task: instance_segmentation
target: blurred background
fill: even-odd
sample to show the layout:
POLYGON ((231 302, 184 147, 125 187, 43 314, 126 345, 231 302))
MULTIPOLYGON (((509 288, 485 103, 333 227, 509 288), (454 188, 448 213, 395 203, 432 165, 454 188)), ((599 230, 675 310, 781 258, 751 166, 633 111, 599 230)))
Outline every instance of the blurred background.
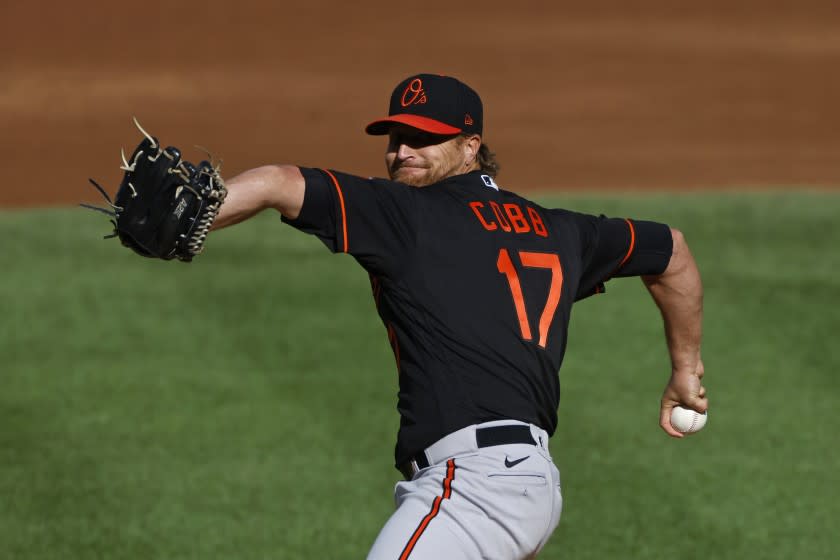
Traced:
POLYGON ((117 185, 119 147, 137 144, 132 115, 165 142, 184 147, 203 145, 225 160, 227 175, 268 162, 328 166, 363 175, 382 175, 382 139, 364 136, 364 124, 386 113, 390 91, 403 77, 416 72, 454 74, 480 91, 486 107, 485 139, 504 165, 500 183, 514 190, 603 188, 670 189, 781 187, 832 187, 840 183, 838 105, 840 97, 840 9, 834 0, 707 0, 701 3, 646 0, 631 4, 614 0, 463 3, 435 0, 421 2, 257 1, 148 2, 138 5, 98 1, 68 3, 36 1, 9 2, 0 29, 0 111, 2 179, 0 206, 74 203, 88 195, 87 176, 117 185))
POLYGON ((544 205, 666 222, 683 230, 702 271, 706 293, 704 351, 711 408, 709 424, 701 434, 675 442, 658 429, 658 398, 670 371, 659 315, 639 281, 610 281, 607 294, 577 304, 561 379, 563 393, 552 450, 563 477, 564 513, 541 559, 832 559, 840 557, 837 428, 840 313, 840 164, 840 7, 836 0, 622 1, 347 2, 331 1, 5 2, 0 27, 0 559, 69 558, 295 558, 363 558, 393 507, 396 374, 385 331, 375 313, 366 273, 349 258, 331 256, 317 240, 282 226, 272 212, 212 235, 205 254, 189 265, 142 259, 103 236, 111 229, 105 217, 73 206, 99 200, 87 177, 114 191, 120 180, 119 149, 131 150, 141 138, 130 118, 136 115, 147 130, 196 159, 201 144, 223 159, 226 177, 269 162, 329 167, 362 175, 383 175, 384 139, 363 135, 364 124, 386 114, 391 88, 410 73, 435 72, 455 75, 480 91, 485 105, 485 140, 500 157, 502 187, 527 193, 544 205))

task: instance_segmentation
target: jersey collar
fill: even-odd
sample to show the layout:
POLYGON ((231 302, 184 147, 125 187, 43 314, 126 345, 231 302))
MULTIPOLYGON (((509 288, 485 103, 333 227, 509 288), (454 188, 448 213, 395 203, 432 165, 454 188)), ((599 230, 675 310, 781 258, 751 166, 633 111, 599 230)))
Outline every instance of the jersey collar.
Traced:
POLYGON ((466 186, 471 187, 475 186, 484 189, 491 189, 497 191, 501 190, 491 176, 480 170, 476 170, 468 173, 452 176, 440 181, 438 185, 455 185, 463 187, 466 186))

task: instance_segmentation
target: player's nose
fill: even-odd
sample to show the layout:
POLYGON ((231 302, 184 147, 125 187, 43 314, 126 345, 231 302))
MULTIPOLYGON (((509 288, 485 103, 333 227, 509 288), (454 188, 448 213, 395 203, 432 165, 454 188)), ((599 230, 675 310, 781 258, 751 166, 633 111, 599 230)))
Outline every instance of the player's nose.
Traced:
POLYGON ((405 160, 409 159, 414 156, 414 151, 411 147, 404 143, 401 143, 396 146, 396 155, 399 160, 405 160))

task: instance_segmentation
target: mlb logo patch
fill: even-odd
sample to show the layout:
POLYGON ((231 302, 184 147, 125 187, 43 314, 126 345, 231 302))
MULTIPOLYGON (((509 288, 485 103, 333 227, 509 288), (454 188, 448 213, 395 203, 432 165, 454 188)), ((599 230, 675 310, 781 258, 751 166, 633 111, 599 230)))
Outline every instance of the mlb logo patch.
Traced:
POLYGON ((481 175, 481 178, 485 186, 492 188, 499 191, 499 187, 495 184, 493 178, 488 175, 481 175))

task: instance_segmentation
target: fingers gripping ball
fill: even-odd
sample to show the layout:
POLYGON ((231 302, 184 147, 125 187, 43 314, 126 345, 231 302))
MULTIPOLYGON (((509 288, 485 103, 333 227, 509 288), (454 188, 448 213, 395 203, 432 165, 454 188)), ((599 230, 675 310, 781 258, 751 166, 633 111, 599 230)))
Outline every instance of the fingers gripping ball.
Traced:
POLYGON ((708 413, 700 413, 692 409, 680 406, 676 406, 672 409, 671 416, 671 424, 673 428, 680 432, 687 433, 693 433, 702 429, 706 424, 708 413))
POLYGON ((181 159, 181 151, 173 146, 162 148, 157 139, 143 130, 135 118, 135 123, 144 137, 128 160, 123 153, 122 159, 124 175, 113 202, 104 190, 95 181, 90 181, 107 200, 112 210, 82 204, 81 205, 111 215, 114 228, 113 234, 105 237, 118 237, 123 245, 145 257, 189 261, 202 251, 208 232, 219 211, 227 192, 218 168, 205 160, 196 165, 181 159))

